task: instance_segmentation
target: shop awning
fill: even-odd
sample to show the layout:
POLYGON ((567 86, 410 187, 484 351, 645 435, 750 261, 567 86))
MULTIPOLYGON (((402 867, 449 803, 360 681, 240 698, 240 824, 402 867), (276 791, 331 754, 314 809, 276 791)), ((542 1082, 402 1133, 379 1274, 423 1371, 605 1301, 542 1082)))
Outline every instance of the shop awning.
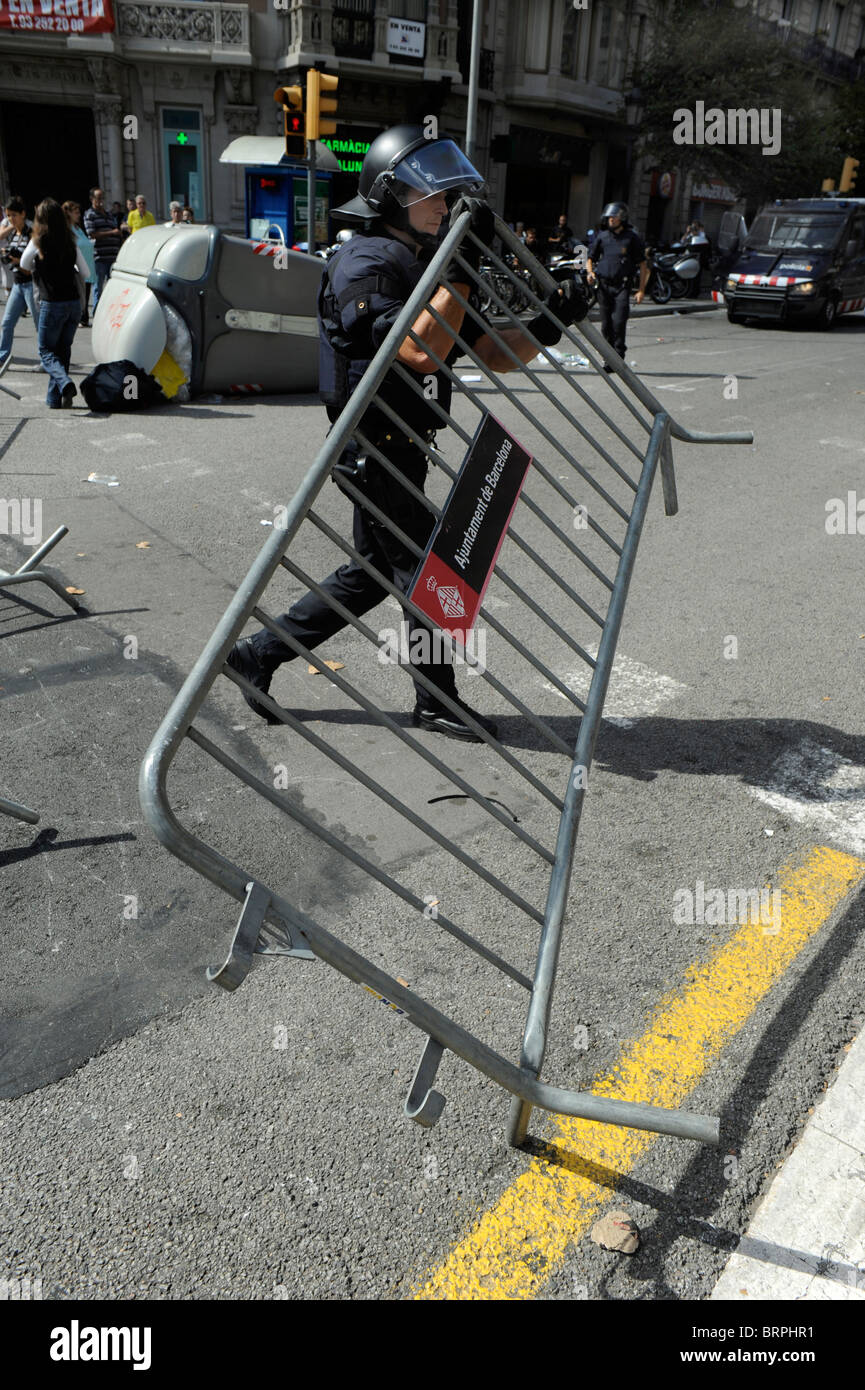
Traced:
MULTIPOLYGON (((280 136, 241 136, 232 141, 221 154, 218 162, 254 166, 286 166, 290 165, 304 167, 301 161, 286 156, 284 139, 280 136)), ((318 170, 340 172, 340 165, 335 155, 320 141, 316 141, 316 163, 318 170)))

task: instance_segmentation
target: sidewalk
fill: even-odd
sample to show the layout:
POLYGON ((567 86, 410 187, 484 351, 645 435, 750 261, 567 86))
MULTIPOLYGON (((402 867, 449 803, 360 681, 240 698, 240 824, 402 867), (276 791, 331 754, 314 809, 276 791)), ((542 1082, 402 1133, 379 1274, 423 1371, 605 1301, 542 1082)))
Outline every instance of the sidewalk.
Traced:
MULTIPOLYGON (((686 314, 707 311, 725 310, 725 304, 713 302, 709 293, 699 299, 688 298, 680 299, 671 299, 666 305, 657 305, 648 297, 640 306, 631 301, 630 317, 670 316, 677 313, 686 314)), ((593 309, 590 313, 590 318, 599 317, 593 309)))
POLYGON ((710 1301, 730 1300, 865 1301, 865 1032, 856 1039, 844 1063, 808 1123, 803 1136, 772 1183, 714 1289, 710 1301))

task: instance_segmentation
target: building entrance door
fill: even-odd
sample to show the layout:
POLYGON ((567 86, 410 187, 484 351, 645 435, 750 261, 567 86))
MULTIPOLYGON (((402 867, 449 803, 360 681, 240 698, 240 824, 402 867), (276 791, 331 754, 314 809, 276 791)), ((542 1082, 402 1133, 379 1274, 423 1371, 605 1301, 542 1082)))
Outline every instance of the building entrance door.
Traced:
POLYGON ((4 197, 19 195, 26 201, 29 216, 44 197, 52 197, 61 203, 70 199, 80 203, 83 212, 89 205, 89 189, 98 183, 99 177, 93 113, 92 109, 23 101, 12 102, 2 101, 0 105, 0 137, 2 141, 8 182, 3 191, 4 197))

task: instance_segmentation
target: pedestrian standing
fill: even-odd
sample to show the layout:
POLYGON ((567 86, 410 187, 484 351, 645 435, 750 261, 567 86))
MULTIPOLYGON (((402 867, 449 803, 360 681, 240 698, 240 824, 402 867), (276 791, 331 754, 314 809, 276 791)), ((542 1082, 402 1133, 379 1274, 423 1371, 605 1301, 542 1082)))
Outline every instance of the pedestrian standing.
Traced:
POLYGON ((7 300, 13 284, 11 266, 2 258, 2 244, 13 231, 13 227, 6 214, 5 205, 0 208, 0 282, 2 282, 4 304, 7 300))
POLYGON ((12 272, 13 283, 6 306, 0 330, 0 375, 7 369, 11 361, 11 351, 16 325, 28 306, 38 332, 39 310, 35 302, 32 279, 29 269, 21 266, 21 259, 30 240, 31 225, 26 216, 26 205, 21 197, 11 197, 7 206, 7 217, 12 229, 5 239, 3 255, 12 272))
POLYGON ((563 213, 558 218, 557 226, 548 238, 550 252, 563 253, 569 249, 569 243, 573 241, 574 234, 567 222, 567 215, 563 213))
POLYGON ((93 245, 81 228, 81 209, 79 203, 72 201, 66 201, 62 206, 65 214, 88 267, 88 276, 84 285, 84 294, 80 327, 88 327, 90 323, 88 309, 90 290, 96 278, 95 259, 93 245))
POLYGON ((92 188, 90 192, 91 206, 84 214, 84 225, 87 236, 94 244, 94 254, 96 274, 96 284, 93 296, 93 311, 95 311, 106 281, 109 277, 122 242, 122 238, 116 217, 105 208, 104 193, 101 188, 92 188))
POLYGON ((135 199, 135 209, 129 212, 127 219, 130 235, 144 227, 155 225, 155 216, 148 210, 144 195, 138 194, 135 199))
POLYGON ((169 216, 170 220, 164 224, 167 227, 178 225, 183 225, 183 220, 182 216, 183 206, 180 202, 175 200, 170 202, 169 207, 169 216))
POLYGON ((193 225, 195 220, 193 210, 190 205, 184 205, 182 209, 181 220, 188 225, 193 225))
MULTIPOLYGON (((642 239, 628 221, 628 208, 623 202, 607 204, 602 213, 602 230, 598 232, 588 249, 587 278, 590 285, 597 284, 603 336, 624 360, 626 353, 626 327, 629 315, 631 282, 636 268, 640 268, 640 283, 635 298, 638 304, 642 302, 650 272, 642 239)), ((615 369, 605 362, 604 371, 611 373, 615 369)))
POLYGON ((41 303, 38 336, 39 355, 49 379, 46 400, 49 408, 70 407, 78 390, 69 375, 72 342, 81 317, 81 302, 75 270, 84 280, 89 270, 61 205, 51 198, 42 201, 36 209, 32 237, 21 258, 22 268, 31 272, 38 287, 41 303))

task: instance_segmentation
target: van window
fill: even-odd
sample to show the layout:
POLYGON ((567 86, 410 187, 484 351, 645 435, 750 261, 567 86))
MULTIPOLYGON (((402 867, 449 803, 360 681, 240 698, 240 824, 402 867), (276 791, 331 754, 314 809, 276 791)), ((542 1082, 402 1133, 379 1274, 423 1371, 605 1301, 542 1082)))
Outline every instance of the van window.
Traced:
POLYGON ((757 217, 749 232, 746 244, 748 248, 769 251, 800 250, 828 250, 834 246, 846 220, 845 214, 831 214, 784 212, 764 212, 757 217))
POLYGON ((853 220, 849 233, 848 240, 852 240, 856 242, 858 248, 856 254, 861 256, 865 242, 865 212, 856 215, 853 220))

